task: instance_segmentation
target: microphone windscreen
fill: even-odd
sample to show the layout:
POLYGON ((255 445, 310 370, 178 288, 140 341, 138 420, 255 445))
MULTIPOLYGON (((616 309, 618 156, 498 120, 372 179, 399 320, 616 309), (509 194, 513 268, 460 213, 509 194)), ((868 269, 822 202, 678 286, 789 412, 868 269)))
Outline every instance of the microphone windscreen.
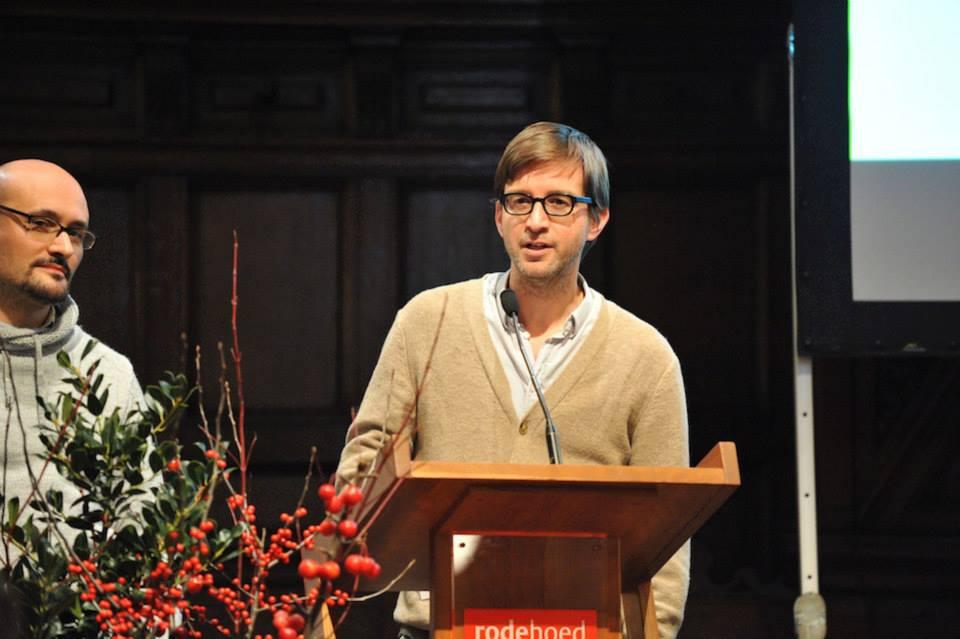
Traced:
POLYGON ((500 301, 503 309, 507 315, 519 315, 519 302, 516 293, 511 289, 507 288, 502 291, 500 295, 500 301))

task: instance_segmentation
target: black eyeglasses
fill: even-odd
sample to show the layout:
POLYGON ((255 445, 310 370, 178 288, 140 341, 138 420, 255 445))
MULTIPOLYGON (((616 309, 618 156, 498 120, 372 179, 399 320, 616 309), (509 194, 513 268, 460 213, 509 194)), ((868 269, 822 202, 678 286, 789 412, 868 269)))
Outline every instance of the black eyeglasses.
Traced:
POLYGON ((65 227, 51 217, 45 216, 31 215, 0 203, 0 210, 20 216, 26 220, 25 228, 29 231, 48 235, 52 235, 51 242, 62 233, 66 233, 72 243, 86 250, 92 249, 96 241, 96 235, 85 228, 65 227))
POLYGON ((577 203, 593 204, 592 197, 578 196, 560 193, 552 193, 540 198, 537 198, 525 193, 505 193, 495 200, 500 202, 506 212, 511 215, 519 216, 530 214, 539 201, 547 215, 553 217, 562 217, 570 215, 577 203))

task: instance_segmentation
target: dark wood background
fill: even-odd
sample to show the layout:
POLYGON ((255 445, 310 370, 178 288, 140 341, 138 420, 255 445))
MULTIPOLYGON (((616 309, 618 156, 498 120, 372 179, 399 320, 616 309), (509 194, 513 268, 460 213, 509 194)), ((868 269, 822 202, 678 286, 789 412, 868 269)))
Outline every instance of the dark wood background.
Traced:
MULTIPOLYGON (((131 357, 144 384, 185 363, 181 334, 213 360, 217 340, 229 340, 231 229, 240 237, 240 313, 250 427, 258 433, 254 496, 266 521, 296 501, 311 444, 318 446, 323 467, 332 467, 396 309, 420 289, 506 267, 489 206, 493 170, 503 146, 524 124, 541 119, 563 120, 592 134, 611 159, 613 221, 583 266, 590 284, 663 331, 682 358, 688 393, 693 459, 698 459, 718 440, 737 441, 744 485, 694 541, 693 583, 682 637, 765 638, 792 636, 792 603, 798 591, 790 345, 788 81, 784 41, 791 11, 788 0, 731 3, 441 0, 422 2, 356 0, 306 3, 193 3, 191 8, 146 9, 144 3, 6 2, 0 12, 0 159, 42 156, 77 174, 87 191, 99 246, 87 256, 74 287, 87 329, 131 357)), ((956 360, 833 360, 815 363, 821 572, 832 637, 960 637, 960 472, 957 466, 960 369, 956 360)), ((387 602, 355 608, 347 636, 388 637, 387 602)))

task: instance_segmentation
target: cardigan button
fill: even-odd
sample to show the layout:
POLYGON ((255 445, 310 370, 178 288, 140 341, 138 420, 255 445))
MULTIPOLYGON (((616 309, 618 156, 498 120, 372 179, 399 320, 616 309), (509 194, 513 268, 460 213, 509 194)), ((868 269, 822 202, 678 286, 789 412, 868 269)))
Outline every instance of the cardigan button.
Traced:
POLYGON ((519 432, 521 435, 525 435, 527 433, 528 427, 526 422, 522 422, 519 428, 519 432))

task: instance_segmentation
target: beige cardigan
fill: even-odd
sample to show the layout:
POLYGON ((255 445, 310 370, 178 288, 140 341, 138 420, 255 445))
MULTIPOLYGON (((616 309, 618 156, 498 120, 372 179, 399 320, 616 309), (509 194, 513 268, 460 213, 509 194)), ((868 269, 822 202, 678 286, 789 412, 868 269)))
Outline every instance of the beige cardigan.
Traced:
MULTIPOLYGON (((400 310, 388 335, 357 416, 348 433, 338 472, 346 480, 355 474, 359 464, 369 462, 379 447, 383 428, 392 435, 406 420, 415 435, 415 459, 472 462, 548 463, 543 414, 536 402, 522 419, 515 414, 508 383, 488 332, 482 305, 482 281, 478 279, 424 291, 400 310)), ((604 298, 599 317, 589 336, 545 394, 557 427, 564 463, 578 464, 689 466, 686 406, 679 363, 668 343, 654 328, 604 298)), ((673 639, 681 623, 689 578, 689 548, 687 544, 654 576, 653 585, 661 637, 673 639)), ((402 593, 395 614, 398 622, 424 627, 429 626, 429 601, 416 593, 402 593)))

